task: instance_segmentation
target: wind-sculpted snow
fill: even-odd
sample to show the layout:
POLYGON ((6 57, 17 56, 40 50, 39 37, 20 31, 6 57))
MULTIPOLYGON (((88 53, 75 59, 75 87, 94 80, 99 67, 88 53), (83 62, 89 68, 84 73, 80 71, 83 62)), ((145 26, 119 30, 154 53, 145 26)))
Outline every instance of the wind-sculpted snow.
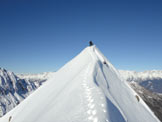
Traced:
POLYGON ((10 121, 17 122, 160 122, 153 113, 138 95, 137 93, 133 91, 126 81, 123 80, 118 72, 101 53, 95 46, 85 48, 78 56, 77 56, 60 69, 59 71, 55 73, 54 77, 51 78, 43 85, 25 100, 12 110, 0 119, 0 122, 6 122, 10 121))

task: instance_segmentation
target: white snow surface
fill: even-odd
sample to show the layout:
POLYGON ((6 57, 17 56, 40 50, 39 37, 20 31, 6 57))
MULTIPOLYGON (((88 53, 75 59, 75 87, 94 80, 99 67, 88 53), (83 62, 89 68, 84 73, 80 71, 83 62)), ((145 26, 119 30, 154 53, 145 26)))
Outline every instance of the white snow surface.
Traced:
POLYGON ((16 107, 1 118, 0 117, 0 122, 9 122, 9 120, 12 122, 160 122, 153 113, 143 101, 139 96, 139 102, 136 97, 137 93, 133 91, 131 87, 123 79, 118 72, 113 66, 101 53, 95 46, 85 48, 78 56, 77 56, 60 69, 59 71, 55 73, 54 77, 52 77, 47 81, 38 89, 31 95, 16 107), (102 64, 105 60, 106 64, 102 64))

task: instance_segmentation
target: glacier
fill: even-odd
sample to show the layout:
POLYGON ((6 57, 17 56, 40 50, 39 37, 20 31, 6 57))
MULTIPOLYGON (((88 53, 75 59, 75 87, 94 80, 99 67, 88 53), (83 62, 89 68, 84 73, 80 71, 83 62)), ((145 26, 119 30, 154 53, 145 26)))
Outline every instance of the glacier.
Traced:
POLYGON ((52 76, 41 86, 32 94, 13 109, 1 118, 0 117, 0 122, 7 122, 11 121, 16 122, 59 122, 145 122, 160 122, 154 114, 135 91, 134 91, 115 68, 97 48, 96 46, 92 46, 84 49, 81 53, 66 64, 58 71, 52 76))

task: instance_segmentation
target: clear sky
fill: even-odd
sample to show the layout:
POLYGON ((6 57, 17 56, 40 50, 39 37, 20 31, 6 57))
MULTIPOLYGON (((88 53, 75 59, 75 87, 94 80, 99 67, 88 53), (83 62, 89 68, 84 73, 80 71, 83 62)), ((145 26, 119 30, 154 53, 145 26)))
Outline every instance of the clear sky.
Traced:
POLYGON ((49 0, 0 0, 0 67, 2 67, 17 73, 35 73, 52 71, 56 71, 67 62, 75 56, 88 45, 88 41, 92 40, 97 46, 117 69, 142 71, 147 70, 162 70, 162 0, 49 0))

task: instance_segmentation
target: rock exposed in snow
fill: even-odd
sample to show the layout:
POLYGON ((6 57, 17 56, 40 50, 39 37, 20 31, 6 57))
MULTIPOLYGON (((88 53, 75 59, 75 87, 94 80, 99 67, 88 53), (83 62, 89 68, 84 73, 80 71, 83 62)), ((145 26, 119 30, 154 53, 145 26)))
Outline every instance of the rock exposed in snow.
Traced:
POLYGON ((139 94, 146 103, 152 110, 158 118, 162 121, 162 95, 158 94, 154 92, 152 92, 148 90, 147 90, 138 84, 139 83, 133 82, 129 82, 129 83, 134 90, 139 94))
POLYGON ((16 75, 12 72, 6 70, 2 68, 0 68, 0 116, 2 116, 12 109, 17 105, 23 100, 37 88, 45 81, 47 80, 52 73, 45 73, 37 75, 16 75))

